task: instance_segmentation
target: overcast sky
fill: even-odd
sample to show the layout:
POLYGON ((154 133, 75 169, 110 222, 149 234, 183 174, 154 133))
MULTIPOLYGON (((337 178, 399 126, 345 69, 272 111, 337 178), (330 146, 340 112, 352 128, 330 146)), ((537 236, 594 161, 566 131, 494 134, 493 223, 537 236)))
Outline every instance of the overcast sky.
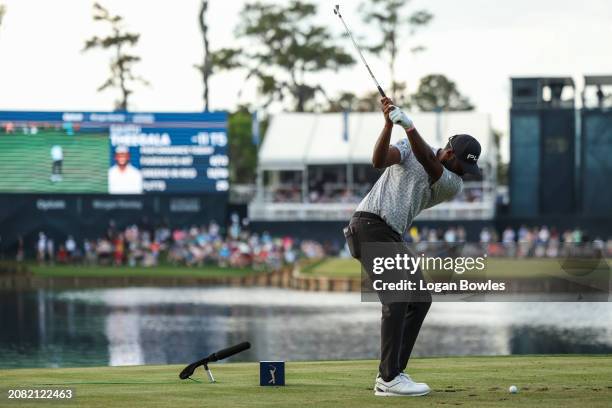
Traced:
MULTIPOLYGON (((510 76, 539 75, 570 75, 580 84, 582 74, 612 73, 612 1, 606 0, 428 0, 413 0, 411 9, 426 7, 435 15, 434 21, 413 40, 428 47, 426 51, 413 58, 408 52, 410 44, 405 46, 397 64, 398 78, 406 81, 413 92, 420 77, 429 73, 442 73, 456 81, 461 91, 475 103, 478 111, 490 113, 494 127, 507 132, 508 122, 510 76)), ((92 23, 92 0, 0 0, 8 7, 0 31, 0 109, 55 110, 109 110, 117 95, 111 91, 97 94, 96 89, 106 78, 108 71, 108 54, 96 51, 84 54, 80 52, 87 37, 105 32, 102 23, 92 23)), ((202 108, 200 76, 192 65, 201 61, 202 49, 197 22, 199 0, 99 0, 110 10, 125 17, 128 28, 142 34, 136 52, 144 59, 135 70, 151 82, 151 88, 138 89, 132 99, 133 110, 160 111, 194 111, 202 108)), ((209 22, 211 48, 235 45, 233 30, 245 0, 210 0, 209 22)), ((339 73, 330 72, 317 77, 330 95, 346 89, 359 94, 372 89, 372 84, 360 64, 339 73)), ((232 109, 238 101, 237 95, 243 83, 241 73, 224 73, 215 76, 211 83, 212 109, 232 109)), ((319 21, 340 35, 342 27, 330 10, 337 1, 319 0, 319 21)), ((363 27, 356 12, 358 1, 341 2, 345 17, 354 30, 366 37, 373 33, 363 27)), ((384 86, 389 84, 385 62, 370 56, 370 64, 384 86)), ((255 96, 254 86, 247 86, 241 101, 252 101, 255 96)), ((353 53, 350 43, 345 39, 341 42, 353 53)))

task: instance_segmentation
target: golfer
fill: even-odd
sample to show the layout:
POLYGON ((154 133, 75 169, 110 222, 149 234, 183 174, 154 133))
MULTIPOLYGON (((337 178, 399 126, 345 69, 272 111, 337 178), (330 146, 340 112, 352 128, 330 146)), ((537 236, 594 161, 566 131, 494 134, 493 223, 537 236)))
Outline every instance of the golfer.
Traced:
POLYGON ((57 182, 62 181, 62 170, 63 156, 64 156, 62 147, 59 145, 53 145, 50 152, 52 160, 52 171, 50 179, 53 182, 57 182))
MULTIPOLYGON (((479 142, 471 136, 465 134, 452 136, 444 148, 434 150, 421 137, 409 117, 388 98, 382 98, 382 102, 385 121, 384 127, 375 145, 372 160, 374 167, 385 170, 371 190, 360 203, 352 217, 345 233, 354 257, 361 260, 358 247, 367 242, 402 242, 402 235, 421 211, 452 198, 461 191, 463 185, 462 176, 467 173, 480 174, 477 163, 481 150, 479 142), (395 145, 389 145, 394 122, 404 128, 407 136, 395 145)), ((431 304, 431 297, 428 293, 419 301, 385 301, 379 294, 382 304, 381 336, 379 373, 375 382, 375 396, 416 396, 429 394, 430 390, 428 384, 415 382, 404 372, 422 324, 431 304)), ((366 268, 371 277, 373 273, 366 268)))

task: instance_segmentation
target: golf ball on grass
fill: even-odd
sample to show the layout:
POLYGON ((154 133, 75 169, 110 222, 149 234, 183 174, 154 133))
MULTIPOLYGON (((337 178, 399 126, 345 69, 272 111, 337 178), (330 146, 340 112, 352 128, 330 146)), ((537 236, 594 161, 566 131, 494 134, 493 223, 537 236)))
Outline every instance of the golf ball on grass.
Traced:
POLYGON ((513 385, 512 384, 509 388, 509 392, 512 394, 514 394, 518 393, 518 389, 517 386, 513 385))

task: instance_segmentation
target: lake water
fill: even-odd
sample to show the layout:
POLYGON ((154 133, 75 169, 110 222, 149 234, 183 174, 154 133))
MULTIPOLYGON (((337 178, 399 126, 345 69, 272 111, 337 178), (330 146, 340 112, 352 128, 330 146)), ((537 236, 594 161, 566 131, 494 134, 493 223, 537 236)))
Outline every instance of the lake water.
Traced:
MULTIPOLYGON (((361 303, 359 293, 320 293, 268 288, 125 288, 94 290, 3 292, 0 297, 0 367, 45 367, 189 363, 219 349, 243 341, 251 341, 252 349, 233 357, 229 361, 355 359, 376 358, 378 353, 380 306, 374 303, 361 303)), ((415 356, 462 355, 498 355, 548 353, 612 353, 612 303, 442 303, 433 303, 414 351, 415 356)))

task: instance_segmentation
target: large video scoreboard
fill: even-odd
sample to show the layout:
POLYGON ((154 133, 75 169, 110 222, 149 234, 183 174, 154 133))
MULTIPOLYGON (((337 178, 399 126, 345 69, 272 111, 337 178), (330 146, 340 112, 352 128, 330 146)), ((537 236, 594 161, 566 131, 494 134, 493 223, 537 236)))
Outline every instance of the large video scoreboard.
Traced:
POLYGON ((0 193, 95 193, 128 194, 169 193, 173 194, 226 192, 229 186, 227 120, 226 112, 186 113, 71 112, 46 112, 0 111, 0 193))

